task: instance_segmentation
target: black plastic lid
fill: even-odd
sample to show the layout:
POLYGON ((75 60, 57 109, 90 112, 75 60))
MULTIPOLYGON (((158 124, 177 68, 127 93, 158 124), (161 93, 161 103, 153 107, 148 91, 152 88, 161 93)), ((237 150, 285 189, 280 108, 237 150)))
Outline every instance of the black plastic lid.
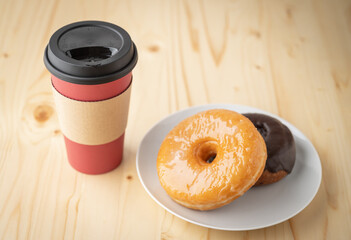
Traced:
POLYGON ((128 33, 123 29, 113 24, 100 21, 83 21, 70 24, 63 27, 56 31, 52 36, 45 50, 44 58, 44 62, 47 68, 53 75, 62 80, 77 84, 92 85, 110 82, 118 79, 128 74, 135 67, 138 57, 137 50, 128 33))

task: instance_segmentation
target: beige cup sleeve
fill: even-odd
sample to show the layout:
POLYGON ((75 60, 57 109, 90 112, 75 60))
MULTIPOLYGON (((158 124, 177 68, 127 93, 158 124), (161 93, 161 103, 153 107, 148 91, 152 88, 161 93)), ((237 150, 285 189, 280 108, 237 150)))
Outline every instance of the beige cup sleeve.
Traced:
POLYGON ((106 100, 91 102, 77 101, 64 96, 53 87, 54 98, 58 117, 62 132, 69 139, 80 144, 91 145, 99 145, 111 142, 121 136, 125 131, 127 124, 129 106, 131 89, 131 84, 124 92, 117 96, 106 100))

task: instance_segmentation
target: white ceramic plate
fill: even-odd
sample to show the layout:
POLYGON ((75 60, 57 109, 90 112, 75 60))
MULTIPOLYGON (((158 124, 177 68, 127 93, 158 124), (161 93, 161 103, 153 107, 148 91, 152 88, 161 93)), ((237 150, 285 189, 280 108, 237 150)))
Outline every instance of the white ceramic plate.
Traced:
POLYGON ((322 172, 320 160, 317 152, 309 140, 295 127, 291 124, 277 116, 272 114, 252 107, 236 105, 215 104, 192 107, 175 113, 167 117, 159 122, 149 130, 142 140, 137 153, 136 160, 137 171, 141 182, 145 189, 154 200, 165 209, 171 213, 189 222, 202 226, 215 229, 228 230, 250 230, 262 228, 274 225, 282 222, 294 216, 304 209, 312 200, 316 194, 320 185, 322 172), (286 125, 293 133, 296 145, 296 161, 292 172, 287 177, 276 183, 269 185, 252 188, 242 196, 226 206, 210 211, 199 211, 186 208, 178 204, 171 199, 160 185, 157 173, 156 164, 157 155, 161 144, 163 140, 169 131, 182 120, 198 112, 215 108, 228 109, 243 113, 253 112, 266 114, 278 119, 286 125))

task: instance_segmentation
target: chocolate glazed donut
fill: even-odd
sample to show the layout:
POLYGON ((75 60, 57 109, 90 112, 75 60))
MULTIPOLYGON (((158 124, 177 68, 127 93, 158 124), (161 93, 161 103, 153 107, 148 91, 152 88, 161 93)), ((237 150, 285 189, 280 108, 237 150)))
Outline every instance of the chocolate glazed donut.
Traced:
POLYGON ((264 139, 267 149, 267 155, 268 155, 264 172, 254 186, 266 184, 270 184, 278 181, 283 178, 292 171, 295 161, 296 155, 296 151, 294 139, 292 134, 288 128, 278 120, 267 115, 255 113, 247 113, 242 115, 246 116, 252 123, 253 123, 264 139))

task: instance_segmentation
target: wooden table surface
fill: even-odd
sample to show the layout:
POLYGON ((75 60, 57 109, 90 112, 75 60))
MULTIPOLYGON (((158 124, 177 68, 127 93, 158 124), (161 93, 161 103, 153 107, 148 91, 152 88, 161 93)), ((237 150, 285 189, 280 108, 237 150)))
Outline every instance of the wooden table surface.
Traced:
POLYGON ((351 83, 351 1, 284 0, 266 1, 185 0, 179 1, 105 0, 101 1, 37 0, 0 0, 0 239, 247 239, 351 239, 351 83), (322 183, 315 198, 308 207, 292 219, 268 228, 252 231, 234 232, 209 229, 189 223, 174 216, 155 203, 144 190, 137 176, 135 161, 138 144, 150 127, 162 118, 186 107, 208 103, 243 104, 259 108, 279 115, 299 128, 312 142, 319 153, 323 169, 322 183), (43 51, 52 33, 62 26, 75 21, 92 19, 110 21, 127 29, 138 47, 139 61, 135 70, 123 164, 115 170, 107 174, 95 176, 84 175, 73 170, 67 162, 63 138, 58 122, 50 86, 50 75, 43 63, 43 51))

